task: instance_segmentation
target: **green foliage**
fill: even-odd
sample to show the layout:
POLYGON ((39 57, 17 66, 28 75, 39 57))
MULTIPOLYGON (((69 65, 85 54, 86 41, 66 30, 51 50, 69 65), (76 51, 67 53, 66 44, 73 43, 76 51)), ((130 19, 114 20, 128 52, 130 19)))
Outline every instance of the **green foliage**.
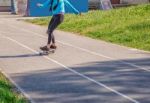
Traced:
MULTIPOLYGON (((118 44, 136 48, 150 51, 150 4, 146 4, 144 5, 134 6, 125 8, 109 10, 107 11, 91 11, 82 15, 83 16, 78 16, 70 14, 65 15, 65 19, 64 23, 59 26, 60 31, 61 30, 73 32, 83 35, 91 37, 97 39, 101 39, 110 42, 116 43, 118 44)), ((47 25, 48 21, 51 18, 42 18, 40 19, 36 19, 29 22, 42 25, 47 25)))
POLYGON ((15 94, 11 85, 5 77, 0 73, 0 103, 27 103, 25 99, 22 98, 24 97, 19 96, 16 92, 15 94))

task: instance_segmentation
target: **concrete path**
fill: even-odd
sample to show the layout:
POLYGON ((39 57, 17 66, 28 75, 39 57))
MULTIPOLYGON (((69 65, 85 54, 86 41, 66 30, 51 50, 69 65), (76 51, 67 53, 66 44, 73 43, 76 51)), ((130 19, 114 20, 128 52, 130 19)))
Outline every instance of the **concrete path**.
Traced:
POLYGON ((20 21, 21 17, 12 16, 7 14, 2 14, 1 12, 0 19, 0 65, 1 71, 7 75, 11 80, 24 94, 32 103, 150 103, 150 53, 130 48, 120 46, 80 36, 65 32, 59 31, 55 31, 55 35, 57 40, 58 49, 57 49, 55 54, 51 54, 48 56, 38 56, 39 47, 44 45, 47 41, 46 29, 47 28, 27 23, 20 21))

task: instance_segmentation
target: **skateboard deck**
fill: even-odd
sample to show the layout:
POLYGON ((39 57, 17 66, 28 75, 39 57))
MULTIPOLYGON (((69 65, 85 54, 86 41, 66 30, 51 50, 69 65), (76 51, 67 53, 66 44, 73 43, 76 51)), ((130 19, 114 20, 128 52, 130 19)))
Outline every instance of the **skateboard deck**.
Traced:
POLYGON ((55 53, 55 49, 52 49, 48 51, 42 51, 42 49, 39 53, 39 55, 48 55, 54 53, 55 53))

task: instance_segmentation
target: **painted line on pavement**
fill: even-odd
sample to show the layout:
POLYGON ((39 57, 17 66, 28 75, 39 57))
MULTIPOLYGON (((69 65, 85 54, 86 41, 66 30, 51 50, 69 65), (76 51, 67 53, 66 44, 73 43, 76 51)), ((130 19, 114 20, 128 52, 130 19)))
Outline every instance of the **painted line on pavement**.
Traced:
MULTIPOLYGON (((128 96, 113 89, 100 82, 97 81, 91 78, 76 71, 62 64, 57 61, 46 56, 42 56, 45 58, 48 60, 49 60, 57 64, 70 71, 78 75, 79 76, 84 78, 102 87, 103 87, 112 92, 129 100, 130 101, 132 101, 134 103, 140 103, 140 102, 128 96)), ((39 54, 39 52, 21 43, 9 37, 2 35, 2 36, 8 40, 9 40, 21 46, 22 47, 23 47, 35 53, 39 54)))
MULTIPOLYGON (((64 45, 65 45, 78 49, 88 53, 91 54, 102 57, 112 60, 117 60, 117 58, 113 58, 102 54, 101 53, 97 53, 93 51, 90 51, 90 50, 75 46, 76 45, 73 45, 63 42, 56 40, 58 42, 64 45)), ((139 69, 144 70, 148 72, 150 72, 150 69, 147 69, 143 67, 136 65, 132 63, 126 62, 121 60, 117 61, 120 62, 124 64, 131 65, 129 66, 135 67, 139 69)), ((34 35, 44 38, 48 38, 45 36, 41 35, 38 33, 34 32, 21 28, 18 30, 21 30, 27 32, 32 33, 32 35, 34 35)), ((17 27, 16 27, 12 25, 8 25, 11 26, 13 28, 18 29, 17 27)))

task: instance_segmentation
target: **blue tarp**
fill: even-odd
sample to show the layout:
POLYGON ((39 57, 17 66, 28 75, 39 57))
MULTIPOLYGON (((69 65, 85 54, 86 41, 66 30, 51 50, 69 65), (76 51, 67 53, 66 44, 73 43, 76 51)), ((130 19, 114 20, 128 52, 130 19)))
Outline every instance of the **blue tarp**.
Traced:
MULTIPOLYGON (((46 1, 47 0, 29 0, 28 3, 28 9, 27 9, 29 17, 30 16, 47 16, 51 15, 49 11, 49 7, 43 8, 42 9, 36 6, 37 3, 42 3, 46 1)), ((88 0, 67 0, 70 1, 71 4, 81 12, 87 12, 88 10, 88 0)), ((68 13, 72 13, 72 10, 69 10, 71 9, 66 7, 67 14, 68 13)))

